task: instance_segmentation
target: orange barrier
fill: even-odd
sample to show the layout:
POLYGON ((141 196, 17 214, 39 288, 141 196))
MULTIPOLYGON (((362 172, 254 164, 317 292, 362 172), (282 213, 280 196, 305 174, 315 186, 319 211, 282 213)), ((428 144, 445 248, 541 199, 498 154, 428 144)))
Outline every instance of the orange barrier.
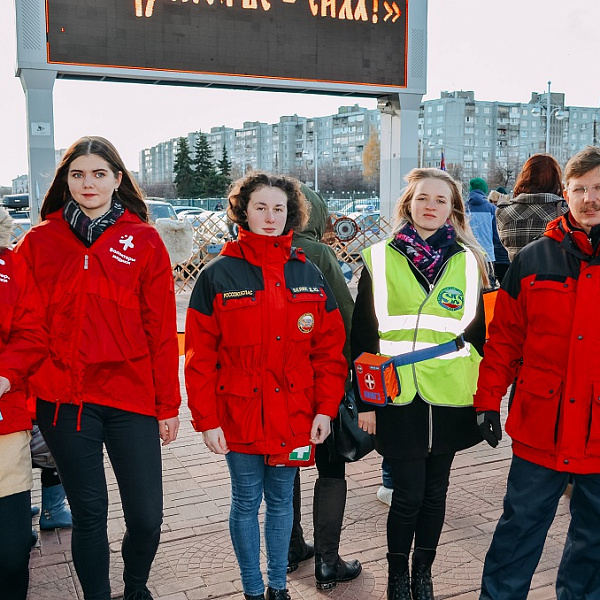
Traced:
POLYGON ((489 336, 488 329, 491 321, 494 315, 494 310, 497 294, 497 290, 493 290, 495 291, 485 292, 483 295, 485 312, 486 330, 486 340, 489 336))

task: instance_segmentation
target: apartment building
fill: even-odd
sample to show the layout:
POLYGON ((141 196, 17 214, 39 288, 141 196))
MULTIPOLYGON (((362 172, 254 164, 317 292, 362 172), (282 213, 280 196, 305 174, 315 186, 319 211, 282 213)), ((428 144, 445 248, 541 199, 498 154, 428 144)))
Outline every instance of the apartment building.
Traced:
MULTIPOLYGON (((419 162, 423 167, 440 166, 443 152, 446 169, 464 182, 477 175, 488 178, 499 170, 513 180, 527 158, 534 153, 549 151, 564 165, 570 156, 586 146, 600 144, 600 108, 566 106, 564 93, 550 93, 550 119, 548 119, 548 93, 533 93, 527 102, 477 101, 473 91, 441 92, 440 98, 423 102, 420 111, 417 143, 419 162), (548 120, 550 125, 548 150, 546 144, 548 120)), ((225 147, 234 171, 241 174, 252 168, 287 173, 302 173, 306 182, 312 185, 316 166, 320 172, 330 167, 362 172, 362 154, 373 129, 379 136, 380 115, 378 110, 370 110, 356 105, 341 106, 336 114, 322 117, 282 116, 277 123, 245 122, 242 128, 214 127, 206 134, 216 161, 220 159, 225 147)), ((179 139, 174 138, 140 152, 140 179, 142 184, 169 182, 173 180, 173 168, 179 139)), ((198 132, 187 134, 188 146, 193 150, 198 132)))

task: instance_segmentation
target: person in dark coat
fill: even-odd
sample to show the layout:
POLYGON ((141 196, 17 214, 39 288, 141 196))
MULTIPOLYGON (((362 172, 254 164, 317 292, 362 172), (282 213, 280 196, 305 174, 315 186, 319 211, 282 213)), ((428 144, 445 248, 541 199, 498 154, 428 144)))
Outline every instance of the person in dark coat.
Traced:
MULTIPOLYGON (((433 598, 431 570, 443 524, 450 469, 456 452, 481 442, 472 402, 485 336, 485 318, 481 289, 488 283, 485 260, 466 218, 464 205, 458 185, 446 172, 436 169, 414 169, 407 177, 408 185, 397 204, 395 214, 398 225, 391 239, 382 241, 362 252, 366 267, 361 275, 352 323, 351 341, 353 360, 364 352, 393 356, 455 340, 455 336, 464 333, 465 348, 442 357, 396 368, 400 383, 398 396, 386 405, 375 409, 373 405, 358 401, 360 427, 376 436, 376 448, 390 463, 393 480, 392 501, 387 524, 389 578, 388 599, 400 600, 424 600, 433 598), (409 590, 408 557, 414 540, 414 548, 409 590)), ((355 383, 362 371, 355 369, 355 383)))
MULTIPOLYGON (((339 582, 353 579, 360 574, 362 568, 359 560, 343 561, 339 555, 339 545, 347 491, 344 461, 330 460, 329 444, 316 446, 315 458, 319 476, 315 483, 313 506, 314 536, 314 548, 304 540, 301 522, 300 470, 294 483, 294 520, 288 556, 288 572, 294 572, 301 561, 311 558, 316 552, 315 565, 315 581, 318 589, 330 589, 339 582)), ((308 224, 302 231, 294 232, 292 244, 303 249, 310 260, 319 267, 335 296, 344 324, 346 335, 344 354, 350 366, 350 329, 354 303, 333 248, 321 242, 329 217, 327 207, 321 196, 303 184, 301 190, 311 206, 308 224)))

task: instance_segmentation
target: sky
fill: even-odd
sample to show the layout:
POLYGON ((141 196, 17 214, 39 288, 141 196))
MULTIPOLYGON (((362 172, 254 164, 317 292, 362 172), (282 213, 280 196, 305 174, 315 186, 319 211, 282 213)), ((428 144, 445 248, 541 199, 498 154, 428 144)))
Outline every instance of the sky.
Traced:
MULTIPOLYGON (((548 79, 552 81, 552 91, 565 93, 566 104, 572 106, 600 106, 600 80, 597 75, 600 4, 599 0, 577 0, 571 3, 555 0, 495 0, 428 0, 428 54, 426 99, 438 98, 442 90, 474 90, 476 100, 527 102, 533 92, 546 92, 548 79)), ((114 143, 130 170, 137 171, 139 151, 171 138, 221 125, 238 128, 246 121, 277 122, 282 115, 323 116, 336 113, 339 106, 356 103, 367 108, 376 108, 375 99, 233 90, 57 80, 54 87, 55 147, 64 148, 83 135, 102 135, 114 143)), ((15 76, 14 0, 0 0, 0 27, 3 45, 0 49, 0 185, 10 186, 12 179, 27 172, 25 97, 20 82, 15 76)))

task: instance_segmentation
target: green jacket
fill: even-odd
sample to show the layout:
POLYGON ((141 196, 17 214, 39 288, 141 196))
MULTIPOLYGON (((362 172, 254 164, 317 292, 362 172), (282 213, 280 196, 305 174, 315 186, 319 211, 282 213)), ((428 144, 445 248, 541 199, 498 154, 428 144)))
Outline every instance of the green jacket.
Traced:
POLYGON ((292 244, 303 249, 310 260, 319 267, 333 292, 343 319, 346 332, 346 342, 344 346, 344 355, 351 366, 350 351, 350 332, 354 302, 336 256, 332 248, 320 241, 324 234, 329 216, 326 204, 321 196, 303 184, 302 191, 311 205, 310 219, 305 230, 299 233, 294 232, 292 244))

